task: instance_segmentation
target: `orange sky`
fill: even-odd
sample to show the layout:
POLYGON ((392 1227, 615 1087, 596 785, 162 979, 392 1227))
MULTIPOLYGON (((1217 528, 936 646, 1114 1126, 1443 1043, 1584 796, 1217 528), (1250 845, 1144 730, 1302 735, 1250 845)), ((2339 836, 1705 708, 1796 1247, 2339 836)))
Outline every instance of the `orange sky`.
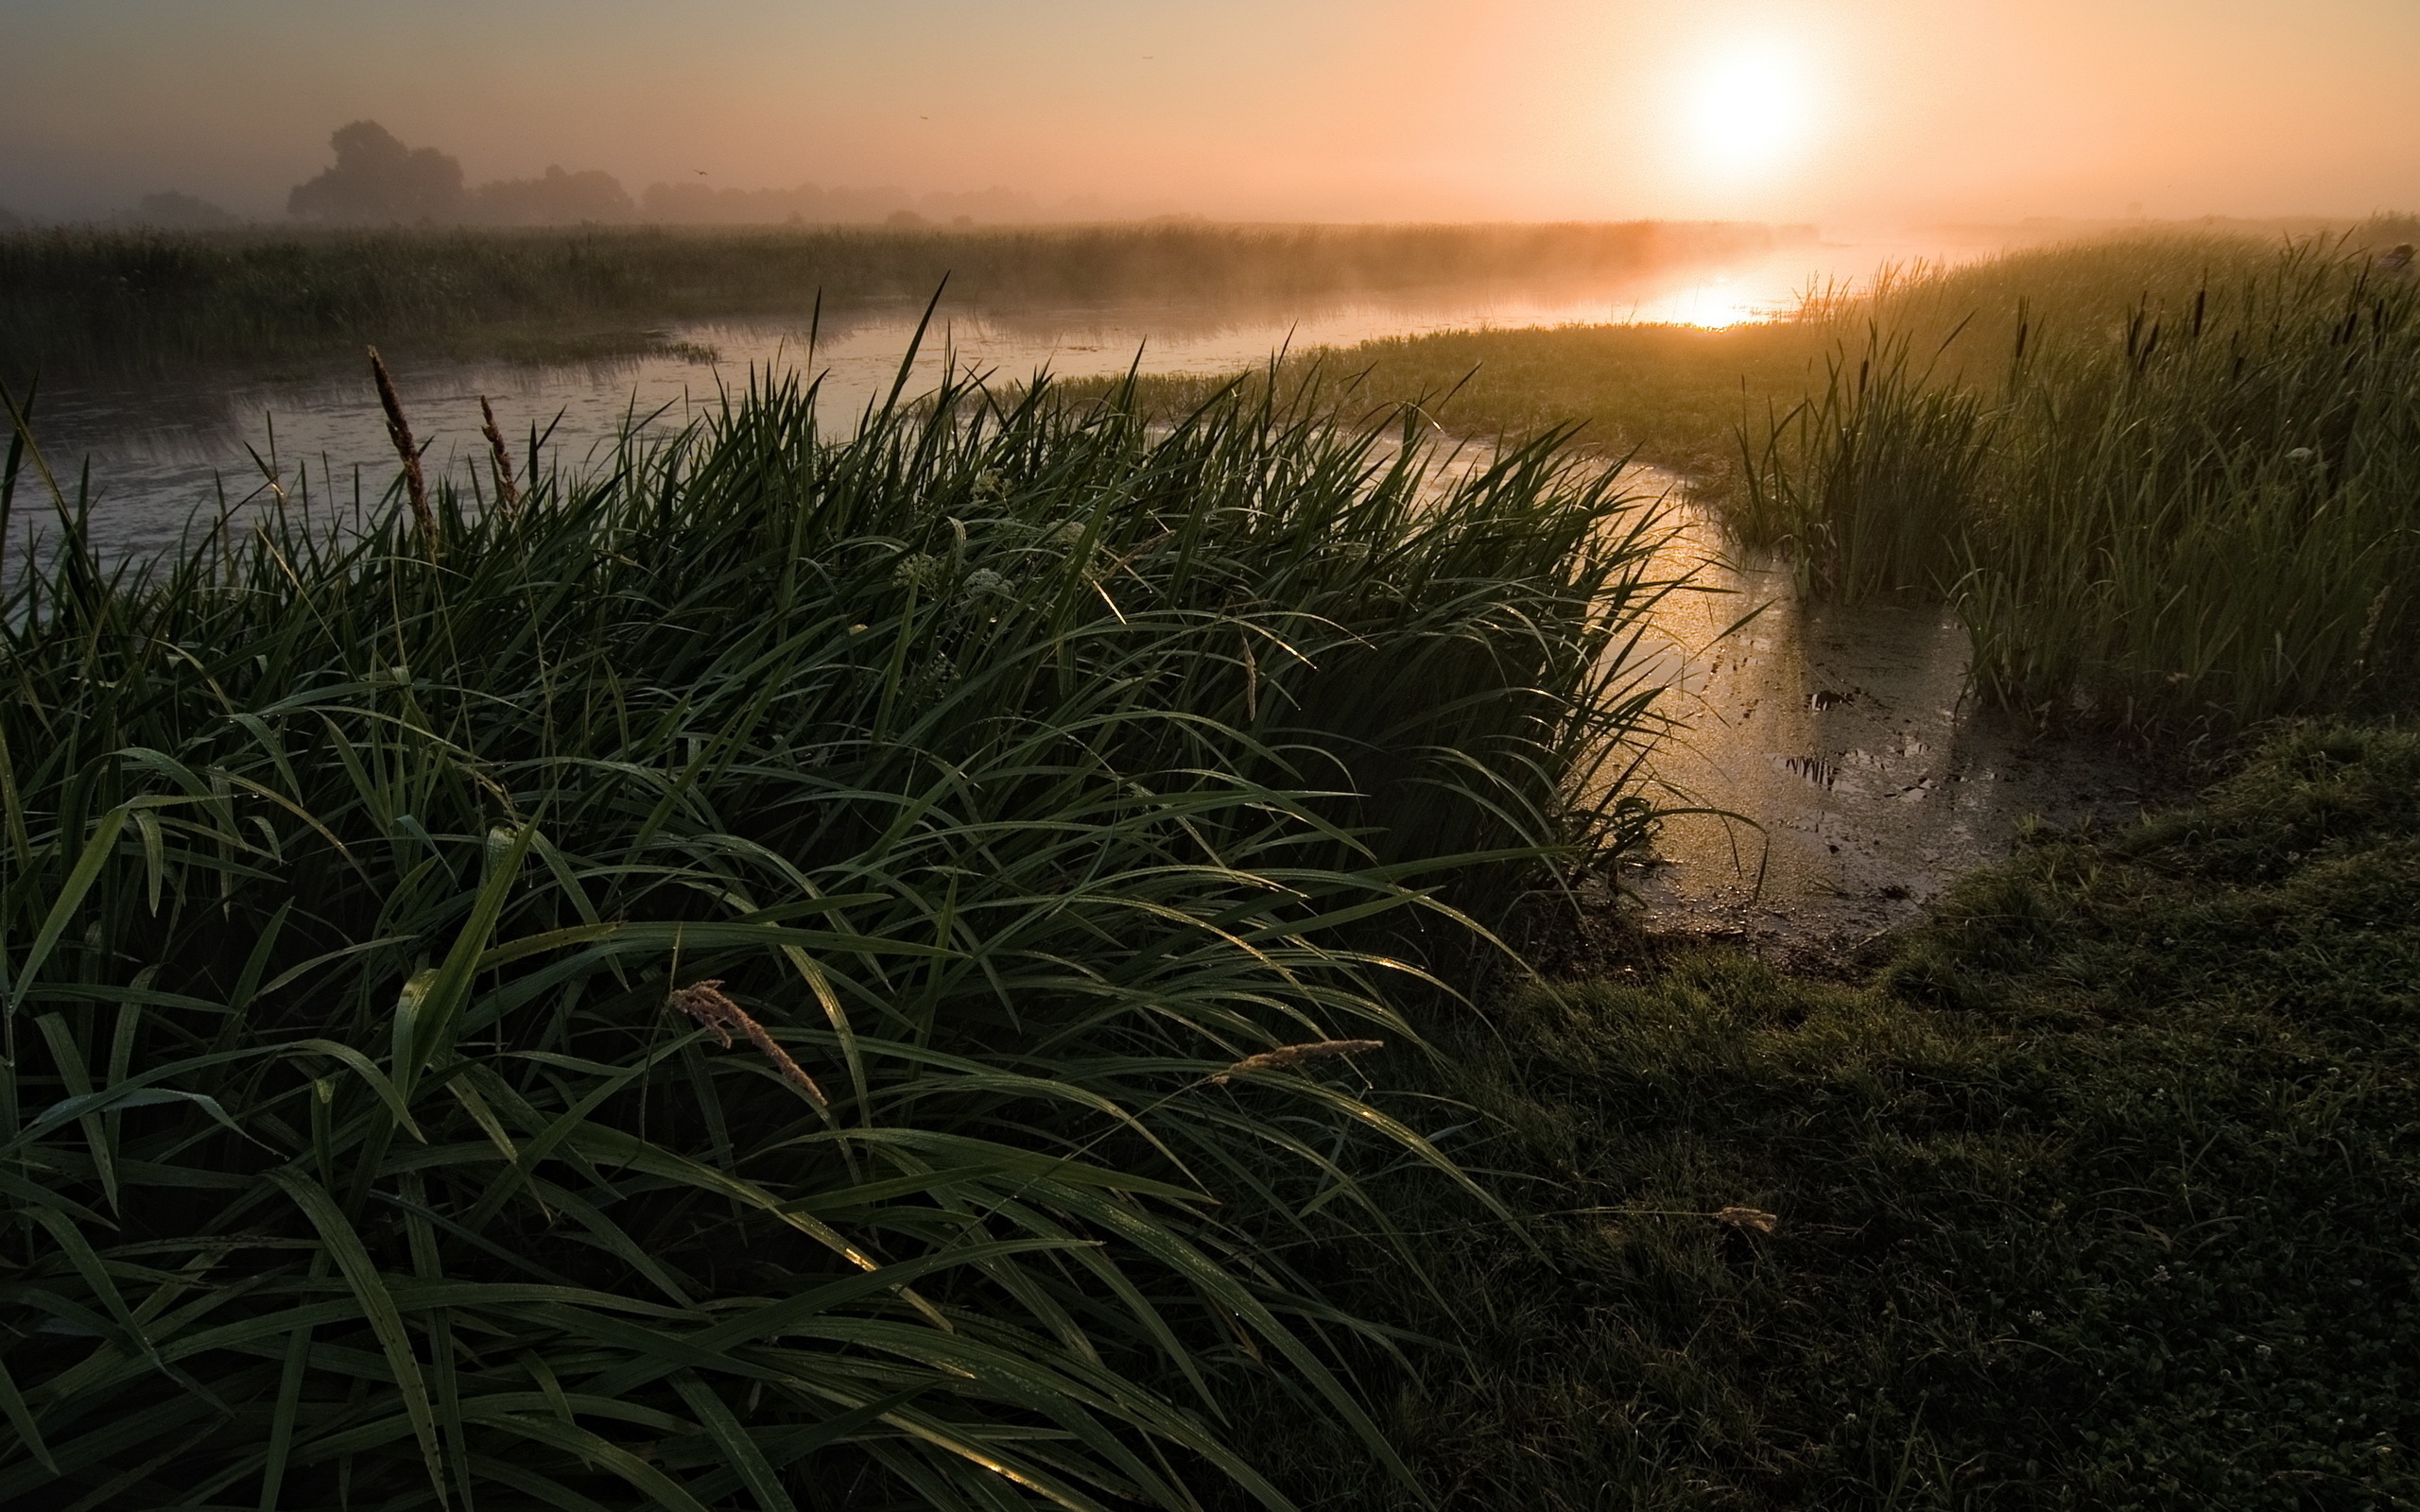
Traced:
POLYGON ((325 162, 328 130, 361 115, 461 157, 475 180, 562 166, 608 168, 634 190, 658 179, 744 186, 893 183, 918 191, 1006 185, 1047 198, 1094 193, 1116 208, 1273 218, 1726 216, 1874 224, 2045 215, 2339 214, 2420 205, 2420 0, 1731 0, 1721 3, 1547 0, 0 0, 0 204, 43 215, 103 214, 151 189, 178 188, 260 215, 325 162))

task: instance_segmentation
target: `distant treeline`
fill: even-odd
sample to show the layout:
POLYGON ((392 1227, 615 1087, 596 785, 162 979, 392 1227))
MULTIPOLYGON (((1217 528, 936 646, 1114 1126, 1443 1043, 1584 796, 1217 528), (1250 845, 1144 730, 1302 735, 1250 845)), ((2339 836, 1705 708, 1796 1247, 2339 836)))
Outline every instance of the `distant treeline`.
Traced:
POLYGON ((331 139, 337 162, 289 194, 288 212, 299 219, 335 225, 429 224, 513 226, 652 223, 688 225, 879 222, 913 225, 931 220, 960 224, 1098 217, 1098 209, 1075 200, 1054 212, 1028 196, 997 187, 976 192, 914 195, 899 187, 825 188, 807 182, 789 189, 737 189, 697 183, 653 183, 634 198, 614 175, 598 170, 572 172, 551 164, 538 177, 467 185, 460 161, 433 147, 409 147, 380 125, 365 119, 341 127, 331 139))
POLYGON ((0 350, 10 376, 195 362, 239 364, 355 348, 360 343, 455 353, 575 354, 579 334, 710 318, 803 313, 820 298, 831 305, 931 295, 946 276, 953 300, 1064 306, 1132 298, 1277 303, 1363 292, 1495 283, 1585 295, 1657 266, 1740 256, 1811 235, 1811 229, 1728 223, 1633 222, 1598 224, 1379 226, 1239 226, 1161 224, 961 231, 888 228, 708 231, 591 228, 573 231, 421 230, 188 232, 79 227, 0 236, 0 350))

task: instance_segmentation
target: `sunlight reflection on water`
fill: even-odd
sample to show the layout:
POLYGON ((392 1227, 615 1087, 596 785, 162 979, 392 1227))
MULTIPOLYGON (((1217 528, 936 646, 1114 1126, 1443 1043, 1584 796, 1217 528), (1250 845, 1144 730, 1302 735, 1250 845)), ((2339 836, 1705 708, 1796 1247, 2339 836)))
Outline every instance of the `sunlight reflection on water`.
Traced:
MULTIPOLYGON (((907 380, 908 394, 930 388, 951 358, 1002 381, 1019 381, 1045 368, 1063 376, 1229 372, 1266 362, 1271 353, 1450 330, 1639 321, 1719 327, 1789 313, 1805 291, 1865 276, 1880 262, 1954 255, 1937 248, 1874 244, 1803 244, 1745 260, 1648 273, 1614 288, 1545 290, 1502 286, 1322 298, 1248 306, 1155 301, 1089 308, 944 308, 907 380)), ((46 386, 36 429, 55 471, 71 492, 86 467, 95 497, 95 541, 112 558, 172 548, 194 519, 214 517, 222 497, 240 513, 268 496, 259 465, 273 454, 288 489, 306 472, 316 500, 375 499, 391 479, 394 465, 368 376, 348 365, 286 375, 46 386)), ((794 371, 808 364, 804 321, 687 326, 664 334, 692 349, 605 363, 545 367, 489 361, 398 365, 398 384, 431 471, 459 477, 484 449, 477 433, 479 394, 493 397, 510 436, 547 432, 552 461, 574 473, 597 464, 634 421, 673 427, 708 412, 755 373, 794 371)), ((852 418, 890 389, 922 308, 903 303, 827 316, 812 355, 829 415, 852 418)))

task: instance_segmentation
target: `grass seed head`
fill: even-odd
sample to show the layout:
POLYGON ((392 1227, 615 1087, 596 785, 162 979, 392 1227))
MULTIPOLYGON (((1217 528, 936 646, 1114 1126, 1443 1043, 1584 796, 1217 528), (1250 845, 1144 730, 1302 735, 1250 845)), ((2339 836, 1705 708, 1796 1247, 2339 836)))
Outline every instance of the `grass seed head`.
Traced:
POLYGON ((820 1107, 826 1101, 819 1086, 757 1021, 721 991, 721 979, 702 980, 668 994, 666 1005, 686 1015, 713 1034, 723 1048, 732 1046, 734 1030, 747 1039, 775 1068, 785 1079, 808 1093, 820 1107))
POLYGON ((419 447, 388 369, 375 346, 366 349, 376 390, 387 421, 389 437, 403 471, 409 504, 425 550, 434 558, 438 550, 437 522, 429 503, 419 447))
POLYGON ((483 393, 478 397, 483 419, 482 433, 489 445, 499 506, 508 515, 517 510, 520 501, 520 492, 511 464, 510 453, 488 399, 483 393))
POLYGON ((1224 1085, 1233 1074, 1289 1069, 1299 1064, 1382 1049, 1384 1041, 1370 1040, 1329 1040, 1283 1046, 1240 1059, 1210 1078, 1211 1085, 1224 1085))

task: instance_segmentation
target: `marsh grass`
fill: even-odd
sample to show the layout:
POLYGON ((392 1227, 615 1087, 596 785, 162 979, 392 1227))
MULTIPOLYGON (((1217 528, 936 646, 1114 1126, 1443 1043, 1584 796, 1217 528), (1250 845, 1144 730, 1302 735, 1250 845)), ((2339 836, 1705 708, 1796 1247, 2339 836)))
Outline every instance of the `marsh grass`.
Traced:
POLYGON ((1854 366, 1839 346, 1826 357, 1823 388, 1783 410, 1769 398, 1762 426, 1744 422, 1741 464, 1722 499, 1721 516, 1734 536, 1756 550, 1783 553, 1791 563, 1802 593, 1849 598, 1905 590, 1936 591, 1956 580, 1965 565, 1971 504, 1993 435, 1990 421, 1970 390, 1936 382, 1929 365, 1919 366, 1910 349, 1911 333, 1888 335, 1872 325, 1854 366))
MULTIPOLYGON (((0 793, 6 1060, 0 1067, 0 1500, 12 1507, 1192 1507, 1217 1483, 1280 1507, 1231 1411, 1247 1389, 1288 1392, 1419 1502, 1424 1494, 1369 1413, 1403 1338, 1326 1300, 1288 1256, 1309 1239, 1368 1247, 1407 1278, 1430 1272, 1373 1186, 1407 1164, 1478 1193, 1419 1128, 1434 1109, 1388 1091, 1431 1051, 1408 1010, 1441 1020, 1524 902, 1639 834, 1636 804, 1575 813, 1569 799, 1651 711, 1620 653, 1653 597, 1651 514, 1547 438, 1441 483, 1414 425, 1338 430, 1322 411, 1222 396, 1172 425, 1148 426, 1133 404, 1002 404, 961 381, 925 406, 880 405, 827 437, 809 389, 773 382, 585 483, 529 468, 510 509, 433 479, 427 533, 391 495, 365 520, 298 494, 249 529, 206 528, 172 559, 104 569, 71 497, 0 611, 0 793)), ((7 474, 22 534, 34 471, 20 434, 7 474)))
POLYGON ((2409 280, 2377 274, 2370 254, 2308 241, 2269 251, 2226 242, 2169 240, 2036 253, 1887 285, 1850 312, 1864 327, 1835 352, 1825 386, 1768 428, 1732 517, 1749 540, 1790 550, 1809 580, 1847 593, 1912 586, 1951 595, 1974 634, 1976 677, 1987 695, 2049 720, 2077 715, 2136 730, 2233 730, 2274 716, 2409 696, 2413 621, 2405 591, 2416 565, 2413 503, 2420 495, 2420 311, 2409 280))
MULTIPOLYGON (((1708 498, 1723 496, 1739 471, 1741 417, 1794 404, 1833 348, 1833 333, 1810 324, 1779 321, 1713 330, 1664 325, 1592 325, 1437 333, 1288 353, 1273 371, 1279 392, 1289 395, 1311 383, 1361 404, 1413 402, 1452 434, 1483 438, 1530 435, 1551 428, 1575 428, 1575 440, 1601 456, 1627 456, 1683 473, 1708 498)), ((1180 415, 1234 380, 1228 375, 1150 375, 1136 386, 1143 404, 1157 412, 1180 415)), ((1063 384, 1069 394, 1107 391, 1109 380, 1063 384)), ((1264 369, 1249 381, 1267 384, 1272 375, 1264 369)))
POLYGON ((1080 308, 1111 300, 1161 300, 1287 313, 1307 299, 1406 289, 1598 284, 1661 266, 1755 253, 1790 232, 1761 225, 1638 222, 1611 224, 1330 226, 1130 225, 908 231, 851 228, 671 229, 186 232, 84 228, 0 233, 0 376, 142 369, 194 363, 240 366, 354 353, 365 341, 414 356, 498 354, 528 361, 591 360, 676 347, 659 322, 807 316, 820 300, 836 311, 873 301, 921 302, 946 278, 955 300, 1080 308))

